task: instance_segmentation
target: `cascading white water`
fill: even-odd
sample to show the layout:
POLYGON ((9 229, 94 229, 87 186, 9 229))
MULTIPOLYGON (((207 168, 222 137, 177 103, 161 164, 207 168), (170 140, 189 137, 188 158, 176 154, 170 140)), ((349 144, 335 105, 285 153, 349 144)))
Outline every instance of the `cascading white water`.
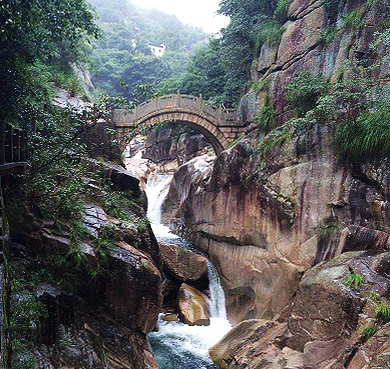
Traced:
MULTIPOLYGON (((224 293, 219 281, 219 277, 213 265, 209 261, 208 269, 210 296, 210 326, 189 326, 180 322, 166 322, 159 319, 158 326, 158 331, 149 334, 148 338, 160 369, 211 369, 216 368, 209 357, 208 352, 209 348, 219 341, 231 328, 231 326, 226 317, 225 298, 224 293)), ((165 175, 160 175, 158 179, 147 182, 146 192, 148 199, 148 216, 157 238, 166 241, 167 238, 175 239, 175 244, 188 249, 188 243, 170 232, 168 227, 161 225, 161 206, 168 192, 172 177, 165 175)))
POLYGON ((217 272, 215 268, 212 263, 208 262, 208 275, 209 279, 210 301, 210 317, 223 320, 227 320, 226 308, 225 303, 225 297, 224 292, 220 283, 219 277, 217 272))
POLYGON ((148 205, 147 216, 151 223, 153 231, 157 238, 162 238, 166 239, 175 238, 179 238, 171 232, 169 228, 161 224, 161 208, 162 204, 168 193, 170 184, 172 180, 173 176, 162 173, 154 179, 148 179, 147 184, 145 190, 147 197, 148 201, 148 205))

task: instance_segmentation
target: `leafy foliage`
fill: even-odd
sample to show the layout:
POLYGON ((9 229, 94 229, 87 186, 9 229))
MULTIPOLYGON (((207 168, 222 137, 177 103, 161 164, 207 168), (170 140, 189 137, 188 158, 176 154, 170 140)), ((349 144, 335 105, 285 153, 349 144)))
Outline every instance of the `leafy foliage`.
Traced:
POLYGON ((385 92, 380 84, 372 80, 360 77, 358 71, 355 76, 349 69, 352 77, 332 83, 328 82, 323 76, 312 76, 307 72, 299 73, 293 81, 285 87, 288 108, 296 112, 297 117, 290 121, 295 127, 295 132, 299 134, 311 128, 317 124, 329 124, 335 127, 335 136, 336 149, 342 158, 354 163, 370 161, 379 162, 387 159, 390 154, 389 140, 390 136, 390 111, 385 92))
POLYGON ((378 328, 376 326, 372 325, 366 327, 362 330, 361 334, 364 338, 368 340, 370 338, 378 331, 378 328))
POLYGON ((343 27, 346 29, 358 29, 358 28, 363 26, 364 24, 363 18, 364 16, 364 9, 362 8, 358 8, 360 9, 353 10, 344 18, 343 27))
MULTIPOLYGON (((27 4, 20 0, 12 0, 0 3, 0 57, 2 61, 0 68, 0 82, 2 86, 0 93, 0 120, 3 121, 10 116, 14 121, 27 122, 32 115, 27 107, 31 105, 31 96, 42 93, 31 88, 32 79, 40 77, 39 73, 30 76, 31 68, 38 60, 48 63, 56 64, 62 68, 67 69, 81 54, 83 43, 87 41, 89 37, 97 37, 100 31, 94 22, 94 14, 85 1, 74 0, 63 2, 52 0, 34 0, 27 4)), ((43 101, 39 98, 33 101, 43 101)), ((32 109, 34 113, 37 109, 32 109)))
POLYGON ((131 193, 128 197, 123 193, 106 188, 103 199, 104 210, 108 213, 107 214, 119 219, 128 220, 129 216, 124 209, 128 208, 134 205, 134 201, 131 200, 131 193))
POLYGON ((171 93, 179 89, 182 92, 192 94, 202 94, 204 98, 215 104, 223 104, 229 107, 235 106, 245 89, 249 74, 249 68, 264 43, 275 46, 280 42, 284 18, 283 14, 289 3, 289 0, 269 1, 223 0, 220 4, 219 13, 230 16, 230 24, 221 31, 220 37, 210 41, 209 45, 198 51, 191 57, 184 76, 171 78, 158 93, 171 93))
POLYGON ((223 66, 220 61, 220 40, 211 40, 209 48, 203 48, 196 51, 188 63, 187 68, 187 73, 180 77, 171 79, 162 84, 162 88, 159 90, 159 94, 174 93, 179 89, 181 93, 197 95, 202 95, 204 99, 208 100, 214 104, 225 103, 226 101, 224 95, 224 71, 223 66))
POLYGON ((333 234, 338 231, 339 228, 337 224, 324 224, 319 227, 319 233, 320 239, 324 240, 328 240, 332 234, 333 234))
POLYGON ((347 287, 351 287, 351 286, 357 289, 364 283, 364 279, 363 276, 351 269, 350 271, 350 275, 346 278, 343 284, 347 287))
POLYGON ((292 82, 285 86, 285 97, 289 104, 289 108, 293 108, 297 112, 299 117, 301 117, 310 110, 311 110, 315 107, 320 96, 327 92, 329 85, 326 79, 322 75, 314 76, 307 72, 299 72, 292 82))
POLYGON ((265 132, 270 130, 271 129, 275 128, 276 125, 275 112, 272 105, 267 104, 259 110, 258 114, 256 116, 254 121, 261 130, 265 132))
POLYGON ((293 132, 291 122, 287 122, 281 126, 275 128, 270 131, 260 144, 258 148, 258 153, 260 158, 263 159, 268 156, 271 150, 275 147, 281 146, 287 140, 291 139, 293 132))
POLYGON ((388 323, 390 320, 390 305, 381 303, 378 303, 375 309, 375 313, 378 320, 383 324, 388 323))

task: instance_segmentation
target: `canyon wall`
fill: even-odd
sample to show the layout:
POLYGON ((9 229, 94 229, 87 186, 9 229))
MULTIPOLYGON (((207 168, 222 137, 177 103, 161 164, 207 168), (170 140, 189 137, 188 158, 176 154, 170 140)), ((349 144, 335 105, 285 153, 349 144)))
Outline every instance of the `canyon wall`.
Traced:
MULTIPOLYGON (((218 157, 212 170, 190 184, 194 171, 190 164, 177 172, 165 205, 166 219, 174 226, 180 224, 187 236, 207 250, 220 271, 227 293, 229 317, 236 323, 248 317, 274 318, 283 314, 296 290, 302 272, 319 262, 340 254, 346 247, 344 233, 368 232, 372 229, 388 232, 388 185, 383 169, 369 166, 354 168, 338 159, 332 140, 333 133, 331 127, 317 125, 286 142, 280 147, 276 144, 263 159, 257 152, 265 136, 255 128, 238 144, 218 157), (351 224, 357 227, 350 231, 351 224)), ((388 6, 379 2, 370 10, 364 13, 364 25, 357 29, 342 29, 342 18, 365 5, 361 1, 332 2, 322 6, 322 1, 296 0, 291 3, 279 48, 274 50, 266 45, 262 47, 254 74, 269 80, 269 91, 251 92, 241 100, 240 114, 245 123, 253 122, 258 111, 265 103, 265 95, 271 96, 277 120, 282 123, 292 114, 286 107, 283 88, 300 71, 308 70, 312 73, 333 77, 344 62, 362 56, 371 61, 369 46, 376 28, 388 12, 388 6), (341 29, 330 43, 323 42, 321 36, 330 26, 341 29)), ((386 67, 378 69, 380 74, 385 74, 386 67)))
MULTIPOLYGON (((385 87, 388 68, 379 45, 374 52, 369 46, 390 10, 387 2, 293 0, 290 5, 280 44, 276 47, 264 44, 252 74, 255 81, 268 80, 268 88, 250 92, 241 100, 239 111, 242 121, 249 125, 248 134, 240 142, 220 155, 212 166, 201 174, 191 162, 181 167, 176 173, 164 208, 166 221, 207 252, 219 271, 226 294, 229 320, 235 324, 254 318, 253 336, 235 340, 235 346, 217 347, 213 357, 222 368, 341 368, 346 362, 352 368, 361 368, 374 357, 372 346, 369 360, 358 362, 363 354, 347 356, 345 352, 359 341, 359 329, 375 317, 372 306, 364 299, 351 297, 343 282, 356 265, 354 252, 365 250, 359 257, 363 264, 372 266, 365 273, 367 279, 387 278, 386 251, 389 247, 390 226, 389 217, 389 183, 385 164, 351 164, 339 158, 334 145, 334 126, 315 123, 311 128, 275 141, 266 154, 262 150, 265 133, 256 127, 255 118, 261 108, 271 101, 279 127, 292 116, 291 109, 286 109, 285 87, 301 70, 323 75, 332 81, 349 77, 350 71, 343 69, 346 62, 369 65, 377 62, 380 66, 369 76, 382 80, 385 87), (336 257, 343 262, 343 269, 334 275, 334 280, 325 278, 334 266, 324 263, 336 257), (258 340, 264 334, 269 336, 264 340, 263 357, 253 345, 254 336, 258 340), (345 25, 350 14, 360 14, 359 26, 345 25), (321 307, 329 313, 330 318, 315 315, 321 307), (318 278, 316 265, 327 270, 318 278), (325 36, 331 28, 336 31, 328 40, 325 36), (328 305, 333 298, 337 301, 334 308, 328 305), (380 256, 372 265, 372 254, 380 256), (322 351, 323 357, 309 357, 322 351), (364 311, 368 303, 372 312, 364 311), (328 327, 320 324, 329 319, 328 327), (341 331, 338 339, 333 333, 341 331), (274 365, 279 360, 285 364, 274 365)), ((229 346, 241 329, 239 324, 225 343, 229 346)), ((387 301, 388 291, 387 286, 380 291, 380 297, 387 301)))
POLYGON ((159 247, 145 214, 145 198, 139 187, 139 181, 118 165, 90 160, 90 176, 100 174, 101 188, 92 179, 87 201, 83 206, 82 218, 64 220, 39 217, 26 208, 12 223, 12 271, 11 276, 12 296, 10 301, 12 333, 12 367, 67 368, 122 368, 141 369, 158 367, 147 340, 146 335, 155 329, 162 304, 162 279, 159 247), (107 206, 107 188, 102 185, 104 177, 112 184, 111 195, 132 193, 129 201, 115 202, 115 210, 107 206))

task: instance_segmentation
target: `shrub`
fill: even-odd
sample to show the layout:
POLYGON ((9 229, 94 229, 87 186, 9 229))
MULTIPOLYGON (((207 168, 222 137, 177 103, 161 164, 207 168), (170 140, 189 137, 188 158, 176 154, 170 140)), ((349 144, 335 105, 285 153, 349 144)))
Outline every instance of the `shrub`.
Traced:
POLYGON ((374 113, 368 112, 364 112, 354 121, 347 122, 343 124, 338 125, 335 136, 337 145, 342 156, 354 162, 376 161, 377 162, 390 156, 390 111, 379 111, 374 113))
POLYGON ((295 110, 300 118, 315 107, 320 96, 325 94, 329 88, 329 84, 325 77, 321 75, 314 76, 307 72, 299 72, 292 82, 285 86, 285 96, 288 103, 288 108, 295 110))

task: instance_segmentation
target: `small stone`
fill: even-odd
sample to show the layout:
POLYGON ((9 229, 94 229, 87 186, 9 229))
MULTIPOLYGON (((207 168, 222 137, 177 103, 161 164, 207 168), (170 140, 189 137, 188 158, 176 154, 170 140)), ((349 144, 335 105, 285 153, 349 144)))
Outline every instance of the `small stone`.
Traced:
POLYGON ((165 321, 171 322, 174 321, 176 322, 179 321, 179 317, 178 314, 171 313, 167 313, 162 316, 162 320, 165 321))

